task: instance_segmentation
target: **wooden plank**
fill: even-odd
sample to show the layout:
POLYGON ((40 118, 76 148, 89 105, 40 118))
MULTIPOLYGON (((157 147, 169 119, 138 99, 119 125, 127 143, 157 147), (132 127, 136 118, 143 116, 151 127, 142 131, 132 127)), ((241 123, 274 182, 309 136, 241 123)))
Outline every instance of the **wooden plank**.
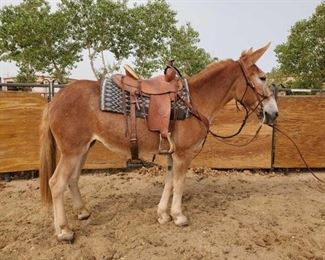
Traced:
POLYGON ((39 139, 39 127, 43 108, 47 101, 40 94, 21 92, 0 92, 0 168, 0 172, 8 172, 30 170, 38 169, 39 139))
MULTIPOLYGON (((279 111, 279 116, 277 124, 278 127, 292 138, 297 144, 309 166, 313 168, 325 168, 325 97, 313 96, 307 96, 303 97, 299 96, 291 96, 289 97, 279 97, 278 101, 279 111)), ((275 137, 276 144, 275 151, 275 162, 274 166, 280 168, 294 168, 305 167, 298 154, 293 144, 285 137, 276 132, 275 137)))

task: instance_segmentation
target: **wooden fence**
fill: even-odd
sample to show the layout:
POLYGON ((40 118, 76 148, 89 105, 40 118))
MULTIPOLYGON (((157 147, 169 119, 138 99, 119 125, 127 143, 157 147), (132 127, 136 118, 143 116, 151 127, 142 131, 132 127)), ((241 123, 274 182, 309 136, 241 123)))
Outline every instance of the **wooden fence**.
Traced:
MULTIPOLYGON (((302 153, 309 166, 313 168, 325 168, 325 96, 308 96, 304 97, 298 96, 287 96, 278 98, 278 103, 280 115, 277 125, 281 130, 285 132, 295 141, 302 153)), ((294 146, 287 138, 275 132, 274 167, 283 168, 296 168, 305 167, 298 154, 294 146)))
MULTIPOLYGON (((0 173, 33 170, 38 170, 39 132, 39 126, 43 108, 47 101, 38 94, 22 92, 0 92, 0 173)), ((216 168, 289 168, 304 167, 293 145, 282 136, 277 133, 273 133, 273 129, 264 125, 258 137, 253 143, 243 147, 234 147, 223 143, 209 136, 204 148, 198 157, 193 161, 192 166, 202 166, 216 168)), ((294 96, 279 97, 278 101, 280 116, 276 125, 296 141, 310 167, 317 168, 325 168, 325 98, 313 96, 298 97, 294 96)), ((125 167, 126 158, 121 157, 109 151, 97 142, 89 154, 85 168, 91 169, 110 168, 120 168, 125 167)), ((225 135, 233 133, 240 125, 243 118, 243 112, 236 113, 235 105, 231 102, 220 112, 212 126, 213 130, 225 135)), ((255 133, 259 125, 258 120, 253 116, 239 137, 228 141, 239 145, 250 139, 255 133)), ((163 164, 165 159, 159 156, 157 161, 163 164)))

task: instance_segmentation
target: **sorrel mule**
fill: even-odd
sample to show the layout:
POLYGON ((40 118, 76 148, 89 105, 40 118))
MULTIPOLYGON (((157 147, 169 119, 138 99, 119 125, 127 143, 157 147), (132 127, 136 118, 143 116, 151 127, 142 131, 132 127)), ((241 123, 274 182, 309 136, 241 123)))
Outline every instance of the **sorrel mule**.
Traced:
MULTIPOLYGON (((92 143, 96 140, 101 142, 112 151, 129 156, 129 138, 125 136, 125 126, 124 115, 99 111, 99 104, 100 87, 98 82, 82 80, 73 83, 66 87, 58 93, 45 109, 43 116, 41 134, 41 146, 40 184, 42 199, 47 205, 53 203, 55 232, 59 240, 72 240, 74 235, 68 224, 64 207, 64 192, 68 187, 71 191, 73 204, 79 219, 85 219, 89 217, 90 213, 82 200, 78 186, 79 175, 86 159, 87 153, 92 143), (57 166, 55 161, 57 148, 60 152, 61 156, 57 166)), ((228 60, 221 61, 211 64, 195 76, 188 78, 189 88, 193 106, 212 123, 217 111, 232 99, 238 100, 255 113, 267 123, 272 123, 277 116, 277 106, 271 92, 266 85, 265 74, 254 64, 262 56, 269 46, 268 45, 253 52, 252 49, 243 53, 238 61, 228 60)), ((177 149, 168 159, 169 166, 164 189, 158 207, 158 221, 162 224, 172 220, 177 226, 188 225, 187 217, 183 215, 181 207, 185 175, 192 159, 200 151, 207 134, 206 126, 193 116, 188 119, 176 122, 172 135, 177 149), (170 215, 168 211, 168 202, 172 192, 173 194, 170 215)), ((159 142, 159 135, 148 130, 145 121, 137 118, 137 124, 139 151, 140 156, 157 153, 159 142)))

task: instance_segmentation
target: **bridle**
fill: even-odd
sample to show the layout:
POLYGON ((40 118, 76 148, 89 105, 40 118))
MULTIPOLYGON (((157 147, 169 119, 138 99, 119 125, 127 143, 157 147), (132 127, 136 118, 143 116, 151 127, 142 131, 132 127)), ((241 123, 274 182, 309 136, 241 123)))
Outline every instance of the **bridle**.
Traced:
POLYGON ((242 73, 243 74, 247 84, 246 83, 246 88, 244 93, 240 101, 241 102, 243 102, 243 100, 249 87, 253 90, 260 104, 266 99, 270 97, 270 96, 271 95, 267 96, 263 93, 262 94, 258 92, 255 85, 253 81, 252 82, 248 76, 248 73, 242 61, 241 60, 237 60, 239 61, 236 61, 239 65, 241 69, 242 73))
POLYGON ((241 60, 237 60, 239 61, 236 61, 239 65, 246 81, 246 87, 243 95, 240 100, 236 100, 236 105, 238 110, 238 103, 239 103, 245 108, 246 112, 249 110, 243 101, 246 95, 248 88, 250 88, 254 93, 256 97, 258 102, 256 106, 250 111, 249 115, 255 112, 256 112, 256 110, 260 109, 260 111, 263 111, 263 101, 271 97, 272 95, 273 94, 267 95, 263 94, 265 93, 260 93, 257 89, 253 81, 252 82, 248 76, 248 73, 242 61, 241 60))
MULTIPOLYGON (((227 139, 232 138, 240 134, 240 133, 246 124, 250 116, 259 109, 263 112, 263 102, 264 100, 269 98, 271 95, 268 96, 263 93, 259 93, 253 81, 252 82, 248 76, 248 73, 244 65, 241 60, 237 60, 236 63, 238 63, 246 82, 246 87, 244 92, 240 100, 236 100, 236 104, 237 110, 240 110, 238 104, 239 103, 245 110, 245 116, 240 127, 239 128, 235 133, 227 136, 220 135, 213 132, 209 129, 208 132, 209 133, 214 137, 224 142, 222 139, 227 139), (254 92, 258 101, 257 105, 252 109, 251 109, 247 107, 249 106, 245 105, 244 99, 247 93, 249 88, 254 92)), ((257 136, 262 127, 262 123, 257 130, 256 133, 250 141, 244 144, 237 145, 229 143, 226 143, 235 146, 244 146, 248 144, 254 140, 257 136)))

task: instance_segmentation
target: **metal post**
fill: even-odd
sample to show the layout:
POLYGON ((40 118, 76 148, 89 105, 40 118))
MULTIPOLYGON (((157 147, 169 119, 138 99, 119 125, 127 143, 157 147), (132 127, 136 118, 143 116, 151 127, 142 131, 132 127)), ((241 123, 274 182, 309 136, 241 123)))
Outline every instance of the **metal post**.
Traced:
POLYGON ((51 99, 51 90, 50 81, 48 79, 44 79, 42 83, 45 85, 48 85, 48 97, 47 98, 49 102, 51 99))
POLYGON ((58 86, 59 84, 58 80, 54 79, 55 80, 52 80, 51 84, 52 82, 52 99, 54 97, 55 91, 55 83, 56 81, 58 86))

